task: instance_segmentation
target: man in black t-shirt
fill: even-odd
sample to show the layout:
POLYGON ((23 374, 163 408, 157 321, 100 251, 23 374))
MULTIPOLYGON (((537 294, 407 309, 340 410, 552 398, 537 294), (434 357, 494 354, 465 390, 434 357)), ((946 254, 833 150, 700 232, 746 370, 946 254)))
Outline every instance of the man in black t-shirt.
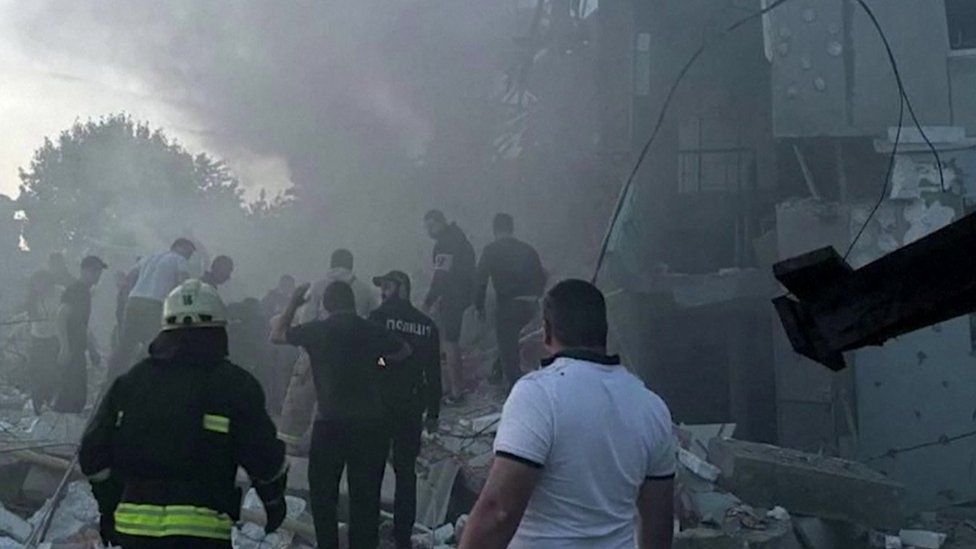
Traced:
POLYGON ((484 319, 487 288, 490 281, 494 289, 496 297, 495 325, 498 350, 498 365, 510 389, 521 376, 519 346, 520 332, 538 312, 538 301, 544 292, 547 278, 537 251, 530 245, 514 237, 514 220, 510 214, 498 213, 493 220, 494 241, 485 247, 478 264, 475 304, 480 318, 484 319))
POLYGON ((310 497, 318 547, 323 548, 338 547, 337 508, 340 478, 346 467, 349 487, 350 522, 349 547, 376 547, 378 540, 380 494, 387 448, 387 434, 380 387, 383 364, 387 361, 396 362, 407 358, 411 352, 410 346, 382 327, 356 316, 354 292, 346 282, 333 282, 323 292, 322 306, 329 315, 325 320, 317 320, 291 327, 296 311, 307 301, 308 283, 298 287, 286 309, 273 325, 271 339, 273 343, 303 347, 309 355, 318 404, 318 413, 313 429, 309 466, 310 497))
POLYGON ((80 278, 65 289, 62 295, 62 303, 58 315, 59 364, 63 370, 60 392, 53 406, 54 411, 66 413, 79 413, 83 411, 87 401, 87 356, 97 352, 89 346, 89 323, 92 297, 91 290, 99 282, 102 272, 108 267, 100 258, 93 256, 86 256, 81 263, 80 278))

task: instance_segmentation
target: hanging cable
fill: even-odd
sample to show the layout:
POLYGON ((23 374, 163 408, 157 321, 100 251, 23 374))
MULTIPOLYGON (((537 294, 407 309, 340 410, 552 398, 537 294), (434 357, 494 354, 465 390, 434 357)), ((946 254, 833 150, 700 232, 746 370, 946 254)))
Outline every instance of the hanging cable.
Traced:
POLYGON ((731 33, 749 22, 769 13, 790 0, 777 0, 765 8, 741 19, 726 28, 718 38, 712 42, 707 42, 703 39, 701 44, 684 65, 670 87, 653 128, 618 196, 614 210, 602 241, 591 281, 595 284, 598 280, 608 249, 610 240, 617 222, 622 211, 638 171, 662 127, 668 110, 678 87, 692 67, 706 50, 720 42, 731 33))
POLYGON ((940 155, 921 125, 905 89, 898 65, 886 35, 875 15, 864 0, 856 0, 868 16, 882 41, 899 90, 899 97, 900 101, 898 125, 895 138, 890 155, 881 195, 850 244, 843 257, 846 260, 885 200, 890 179, 892 175, 902 130, 905 108, 907 107, 914 124, 933 156, 939 173, 941 192, 947 192, 940 155))

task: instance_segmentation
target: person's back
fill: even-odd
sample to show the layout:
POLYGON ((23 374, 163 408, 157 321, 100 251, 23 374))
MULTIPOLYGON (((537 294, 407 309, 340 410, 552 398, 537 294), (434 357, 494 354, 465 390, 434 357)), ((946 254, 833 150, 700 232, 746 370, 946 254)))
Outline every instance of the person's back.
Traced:
POLYGON ((495 241, 487 245, 483 253, 482 260, 500 301, 514 299, 520 297, 540 296, 544 289, 546 276, 537 252, 532 246, 514 237, 510 236, 495 241))
POLYGON ((180 274, 188 271, 187 261, 184 257, 173 251, 166 251, 148 257, 140 261, 138 279, 129 294, 129 298, 134 297, 162 302, 166 295, 181 282, 180 274))
POLYGON ((282 442, 276 439, 274 425, 264 409, 264 392, 252 375, 228 361, 225 307, 213 288, 192 279, 174 290, 167 298, 163 315, 164 326, 150 347, 150 356, 113 381, 85 432, 79 451, 79 464, 89 479, 101 513, 103 539, 125 547, 230 547, 233 523, 240 517, 240 494, 236 487, 237 466, 244 467, 265 507, 268 520, 267 533, 276 529, 284 519, 287 465, 282 442))
MULTIPOLYGON (((673 474, 673 445, 663 443, 671 439, 671 419, 665 404, 613 358, 566 352, 545 368, 527 375, 517 383, 505 410, 506 414, 516 416, 534 414, 521 409, 526 406, 539 407, 551 420, 552 442, 545 454, 540 446, 537 457, 544 469, 511 547, 555 548, 578 547, 611 548, 634 547, 635 498, 646 478, 673 474)), ((496 438, 494 451, 526 457, 526 442, 502 425, 496 438)))
POLYGON ((623 367, 617 357, 606 356, 608 327, 605 298, 595 286, 582 280, 566 280, 553 287, 543 299, 545 343, 552 356, 543 369, 526 376, 516 383, 504 406, 494 444, 495 458, 488 478, 468 521, 460 545, 462 549, 513 547, 539 549, 639 548, 668 549, 672 546, 674 478, 676 467, 676 445, 671 429, 671 418, 666 404, 623 367))
POLYGON ((383 334, 382 328, 358 316, 354 312, 331 313, 325 320, 317 320, 293 328, 289 334, 295 344, 300 345, 309 353, 313 377, 318 395, 319 418, 347 417, 366 418, 382 418, 379 357, 390 349, 376 347, 377 334, 383 334))

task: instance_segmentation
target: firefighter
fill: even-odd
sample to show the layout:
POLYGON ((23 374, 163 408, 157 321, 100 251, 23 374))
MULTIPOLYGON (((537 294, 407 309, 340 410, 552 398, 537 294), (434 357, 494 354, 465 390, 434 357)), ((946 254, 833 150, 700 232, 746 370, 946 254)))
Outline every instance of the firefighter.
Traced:
POLYGON ((248 372, 228 361, 225 307, 214 288, 197 280, 188 280, 172 291, 164 301, 162 330, 151 344, 149 357, 115 380, 101 402, 82 439, 79 458, 82 470, 88 477, 99 506, 103 539, 126 548, 230 548, 233 523, 239 519, 241 495, 235 484, 237 466, 244 467, 265 507, 267 518, 266 533, 274 532, 284 520, 286 509, 284 497, 287 471, 283 443, 277 440, 275 427, 265 410, 263 390, 248 372))

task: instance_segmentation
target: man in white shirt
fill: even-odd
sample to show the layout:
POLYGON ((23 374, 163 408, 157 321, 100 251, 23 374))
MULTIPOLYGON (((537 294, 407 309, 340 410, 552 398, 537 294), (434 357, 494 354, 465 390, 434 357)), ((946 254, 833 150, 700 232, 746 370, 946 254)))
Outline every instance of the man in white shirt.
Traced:
POLYGON ((673 535, 673 481, 676 468, 676 447, 668 406, 620 364, 619 358, 606 355, 607 321, 604 297, 596 287, 581 280, 566 280, 549 291, 544 302, 545 343, 552 356, 543 369, 527 375, 517 382, 505 404, 494 444, 495 457, 489 477, 472 512, 460 545, 462 549, 511 547, 541 549, 623 548, 670 549, 673 535))
POLYGON ((141 259, 132 273, 136 278, 126 302, 118 343, 109 365, 109 381, 122 374, 127 367, 134 363, 132 355, 141 347, 140 353, 147 354, 148 345, 158 333, 162 320, 163 302, 170 292, 189 277, 189 261, 197 247, 187 238, 178 238, 171 246, 169 251, 158 253, 141 259))

